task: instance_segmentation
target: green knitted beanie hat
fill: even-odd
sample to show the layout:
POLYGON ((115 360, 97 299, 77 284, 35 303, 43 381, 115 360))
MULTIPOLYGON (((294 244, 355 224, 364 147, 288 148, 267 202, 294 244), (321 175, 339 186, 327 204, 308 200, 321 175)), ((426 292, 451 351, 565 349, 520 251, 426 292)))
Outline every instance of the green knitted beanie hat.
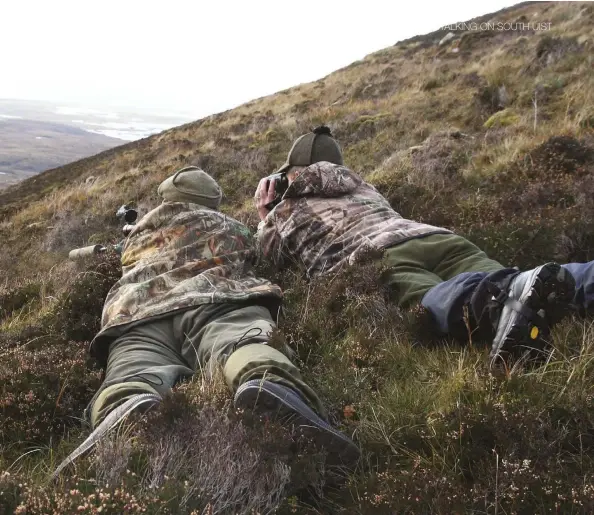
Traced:
POLYGON ((190 166, 181 169, 161 183, 158 189, 158 194, 165 200, 173 202, 186 202, 199 204, 212 209, 218 209, 222 198, 222 190, 216 181, 205 172, 199 168, 194 166, 190 166))

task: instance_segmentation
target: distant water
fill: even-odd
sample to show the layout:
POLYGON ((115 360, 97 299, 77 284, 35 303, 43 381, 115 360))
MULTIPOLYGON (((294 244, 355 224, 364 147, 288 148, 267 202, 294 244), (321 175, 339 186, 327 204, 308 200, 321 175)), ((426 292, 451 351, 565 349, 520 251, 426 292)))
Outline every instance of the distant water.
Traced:
POLYGON ((97 109, 60 106, 56 108, 55 114, 71 117, 67 122, 90 132, 130 141, 141 139, 187 122, 188 118, 176 118, 164 116, 146 115, 120 113, 107 111, 102 111, 97 109))
POLYGON ((99 134, 127 141, 134 141, 192 121, 199 117, 189 113, 183 113, 156 108, 152 109, 128 107, 114 107, 75 105, 61 103, 7 99, 0 99, 0 123, 22 120, 28 120, 66 124, 93 133, 99 134))
POLYGON ((76 119, 70 122, 76 125, 79 125, 89 132, 95 133, 130 141, 137 140, 164 131, 176 125, 162 124, 146 122, 139 120, 131 120, 127 122, 113 122, 99 123, 76 119))

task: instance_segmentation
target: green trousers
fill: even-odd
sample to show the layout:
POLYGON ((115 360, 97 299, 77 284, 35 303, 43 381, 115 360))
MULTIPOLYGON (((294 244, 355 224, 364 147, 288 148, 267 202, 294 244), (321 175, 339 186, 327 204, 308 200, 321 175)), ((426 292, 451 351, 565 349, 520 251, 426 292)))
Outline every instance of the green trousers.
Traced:
POLYGON ((90 419, 93 428, 114 408, 136 394, 153 393, 163 396, 179 381, 191 377, 197 370, 211 376, 217 367, 222 367, 224 377, 230 389, 234 392, 239 385, 251 379, 262 378, 281 383, 298 391, 311 406, 324 417, 324 410, 316 393, 303 382, 299 370, 289 359, 290 349, 278 350, 267 345, 269 335, 275 325, 267 308, 258 305, 220 304, 207 304, 166 317, 133 327, 110 344, 105 380, 89 405, 90 419))
POLYGON ((427 291, 442 282, 453 278, 459 274, 466 272, 492 272, 505 268, 499 263, 491 259, 481 250, 477 246, 460 236, 452 234, 436 234, 409 240, 386 249, 384 263, 389 267, 382 277, 383 282, 389 286, 395 301, 402 307, 407 307, 420 302, 427 291))

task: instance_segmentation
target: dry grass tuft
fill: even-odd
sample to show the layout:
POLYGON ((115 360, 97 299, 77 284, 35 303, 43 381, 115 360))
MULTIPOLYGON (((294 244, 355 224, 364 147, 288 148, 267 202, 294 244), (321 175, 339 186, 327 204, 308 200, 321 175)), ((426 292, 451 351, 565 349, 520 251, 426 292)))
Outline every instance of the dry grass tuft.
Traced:
POLYGON ((515 367, 504 379, 491 378, 486 367, 486 347, 460 345, 425 334, 426 313, 397 311, 378 284, 378 269, 368 264, 313 285, 301 280, 298 268, 283 276, 262 270, 285 287, 287 315, 276 338, 294 347, 305 378, 321 395, 335 424, 362 444, 364 456, 360 469, 344 484, 331 484, 321 456, 293 453, 294 434, 232 412, 226 388, 198 381, 183 385, 162 407, 147 418, 79 464, 79 474, 54 487, 45 481, 58 455, 66 454, 79 441, 81 412, 99 384, 100 371, 86 359, 87 342, 98 328, 103 297, 120 272, 115 258, 87 264, 88 270, 63 260, 70 245, 113 242, 119 235, 112 212, 123 203, 133 202, 144 212, 156 204, 155 186, 178 167, 197 163, 219 180, 225 192, 223 211, 255 228, 257 220, 251 199, 259 179, 283 163, 293 138, 322 122, 331 126, 343 147, 346 164, 370 180, 403 216, 450 228, 471 240, 504 265, 526 268, 551 260, 589 260, 594 258, 593 80, 591 62, 593 7, 579 2, 523 3, 495 14, 498 21, 551 21, 551 31, 468 32, 450 45, 437 46, 445 31, 418 37, 375 53, 312 84, 304 84, 164 133, 37 176, 0 192, 0 404, 0 513, 120 513, 144 510, 148 513, 369 513, 593 513, 592 458, 594 411, 592 330, 588 323, 569 321, 556 329, 551 358, 540 368, 515 367), (486 120, 505 109, 514 115, 498 127, 484 127, 486 120))

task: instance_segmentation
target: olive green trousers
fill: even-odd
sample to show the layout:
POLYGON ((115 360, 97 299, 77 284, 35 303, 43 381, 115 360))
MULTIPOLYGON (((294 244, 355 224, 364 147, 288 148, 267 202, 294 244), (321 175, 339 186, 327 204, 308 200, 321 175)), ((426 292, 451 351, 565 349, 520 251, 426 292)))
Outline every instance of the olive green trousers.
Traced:
POLYGON ((314 409, 323 415, 324 411, 320 401, 315 392, 304 383, 299 370, 290 360, 291 350, 286 348, 281 351, 267 345, 269 336, 275 325, 267 308, 257 305, 228 304, 206 304, 165 318, 151 321, 133 327, 110 344, 105 380, 87 408, 92 426, 96 426, 110 411, 136 394, 153 393, 162 397, 179 381, 189 378, 199 371, 211 377, 217 367, 222 367, 223 375, 229 388, 234 392, 240 384, 252 379, 261 378, 284 384, 299 392, 314 409))
POLYGON ((463 237, 453 234, 435 234, 409 240, 386 249, 383 265, 390 267, 383 273, 382 281, 389 286, 394 300, 400 307, 407 307, 420 302, 425 294, 433 287, 458 275, 465 272, 493 272, 504 268, 501 264, 491 259, 475 245, 463 237))

